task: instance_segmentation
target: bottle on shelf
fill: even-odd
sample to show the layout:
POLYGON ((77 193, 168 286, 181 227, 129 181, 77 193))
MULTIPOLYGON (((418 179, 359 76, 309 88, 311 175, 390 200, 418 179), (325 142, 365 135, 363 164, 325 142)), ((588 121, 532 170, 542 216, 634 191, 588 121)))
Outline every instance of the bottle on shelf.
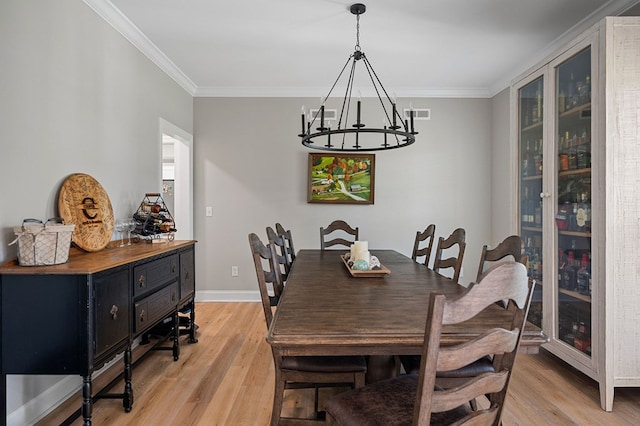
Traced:
POLYGON ((561 288, 567 288, 567 287, 564 280, 564 276, 563 272, 566 265, 566 256, 563 250, 561 248, 558 253, 558 287, 561 288))
POLYGON ((560 114, 566 110, 566 95, 563 89, 561 88, 559 92, 558 99, 558 110, 560 114))
POLYGON ((577 285, 577 289, 580 294, 586 295, 590 295, 589 284, 591 277, 590 268, 590 264, 588 256, 588 253, 582 253, 581 265, 577 272, 577 279, 576 277, 577 285))
POLYGON ((565 265, 563 269, 563 283, 566 289, 573 291, 576 291, 577 284, 576 277, 576 272, 574 251, 569 251, 567 255, 567 259, 565 265))
POLYGON ((581 193, 577 195, 579 196, 579 201, 576 205, 575 221, 576 231, 585 232, 587 227, 587 221, 588 217, 587 212, 587 206, 586 202, 587 194, 585 193, 581 193))
POLYGON ((587 328, 584 322, 580 322, 578 326, 578 330, 574 337, 573 346, 577 349, 587 354, 587 349, 591 346, 590 337, 587 331, 587 328))
POLYGON ((531 166, 531 150, 530 141, 531 140, 527 139, 525 147, 525 151, 522 158, 522 171, 521 171, 523 176, 529 176, 529 174, 531 166))
POLYGON ((535 174, 538 175, 542 175, 543 169, 543 155, 542 157, 543 142, 542 138, 538 140, 537 146, 535 151, 534 160, 535 174))

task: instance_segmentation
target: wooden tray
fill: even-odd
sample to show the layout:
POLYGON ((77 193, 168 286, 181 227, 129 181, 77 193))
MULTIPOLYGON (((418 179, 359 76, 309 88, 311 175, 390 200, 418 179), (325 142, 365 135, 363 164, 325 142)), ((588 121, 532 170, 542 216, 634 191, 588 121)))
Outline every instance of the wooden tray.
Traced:
POLYGON ((380 269, 374 270, 354 270, 350 268, 345 258, 346 255, 340 255, 341 260, 353 278, 354 277, 358 278, 371 277, 382 277, 391 273, 391 271, 383 265, 380 265, 380 269))
POLYGON ((97 180, 87 174, 77 173, 67 177, 61 187, 58 199, 58 206, 59 214, 67 224, 75 224, 75 229, 72 238, 73 243, 85 251, 92 252, 104 249, 111 239, 114 226, 114 218, 112 206, 107 193, 97 180))

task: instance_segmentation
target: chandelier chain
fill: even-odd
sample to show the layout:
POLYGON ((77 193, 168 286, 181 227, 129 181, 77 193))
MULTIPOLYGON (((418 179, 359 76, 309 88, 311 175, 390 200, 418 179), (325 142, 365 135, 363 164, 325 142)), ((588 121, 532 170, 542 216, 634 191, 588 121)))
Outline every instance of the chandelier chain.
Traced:
POLYGON ((360 14, 356 14, 356 40, 355 51, 361 51, 360 42, 360 14))

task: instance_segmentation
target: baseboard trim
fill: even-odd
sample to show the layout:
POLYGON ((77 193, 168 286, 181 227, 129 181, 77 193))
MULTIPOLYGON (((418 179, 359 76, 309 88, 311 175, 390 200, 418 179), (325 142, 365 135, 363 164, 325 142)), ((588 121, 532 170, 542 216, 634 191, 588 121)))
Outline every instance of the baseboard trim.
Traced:
POLYGON ((216 290, 202 290, 200 291, 196 291, 195 300, 197 302, 261 302, 259 291, 242 291, 238 290, 234 291, 216 290))

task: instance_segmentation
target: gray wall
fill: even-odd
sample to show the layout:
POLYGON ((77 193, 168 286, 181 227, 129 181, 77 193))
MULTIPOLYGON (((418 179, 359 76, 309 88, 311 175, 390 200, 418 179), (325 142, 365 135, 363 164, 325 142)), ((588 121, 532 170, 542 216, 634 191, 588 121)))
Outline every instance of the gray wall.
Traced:
MULTIPOLYGON (((166 75, 80 0, 37 1, 33 0, 3 0, 0 4, 0 179, 2 183, 0 207, 0 260, 7 260, 16 256, 15 246, 7 247, 13 236, 13 228, 28 216, 43 219, 56 215, 57 192, 65 177, 76 172, 88 173, 97 179, 109 194, 116 218, 128 217, 135 210, 145 192, 161 190, 161 143, 159 133, 159 117, 191 133, 193 120, 193 98, 166 75)), ((70 381, 79 385, 80 377, 36 376, 8 376, 8 424, 25 424, 64 396, 64 390, 70 381)))
POLYGON ((491 238, 490 243, 496 244, 502 240, 505 236, 517 233, 518 228, 515 219, 515 210, 518 204, 514 201, 516 183, 513 178, 517 164, 513 164, 515 146, 511 143, 509 122, 510 112, 510 91, 508 87, 492 98, 491 103, 492 116, 491 121, 492 125, 491 138, 491 186, 492 190, 491 205, 491 238))
MULTIPOLYGON (((280 222, 293 232, 296 249, 319 247, 319 228, 339 217, 360 228, 361 239, 369 241, 369 247, 394 249, 410 255, 415 232, 435 222, 437 235, 447 235, 457 227, 466 228, 468 248, 465 257, 463 283, 474 277, 482 244, 499 241, 508 234, 491 237, 492 180, 507 180, 509 176, 496 176, 491 164, 492 128, 501 125, 491 114, 492 101, 488 99, 411 99, 416 108, 431 108, 431 121, 416 121, 417 142, 408 148, 376 153, 375 206, 308 204, 306 173, 309 150, 301 145, 298 136, 301 105, 314 106, 315 99, 257 98, 195 98, 194 110, 195 154, 194 199, 196 237, 199 241, 197 253, 199 300, 220 299, 222 292, 258 291, 246 236, 253 231, 266 240, 265 227, 280 222), (213 217, 204 217, 205 206, 213 206, 213 217), (239 266, 239 277, 231 277, 231 266, 239 266)), ((364 99, 363 110, 373 109, 372 99, 364 99)))

